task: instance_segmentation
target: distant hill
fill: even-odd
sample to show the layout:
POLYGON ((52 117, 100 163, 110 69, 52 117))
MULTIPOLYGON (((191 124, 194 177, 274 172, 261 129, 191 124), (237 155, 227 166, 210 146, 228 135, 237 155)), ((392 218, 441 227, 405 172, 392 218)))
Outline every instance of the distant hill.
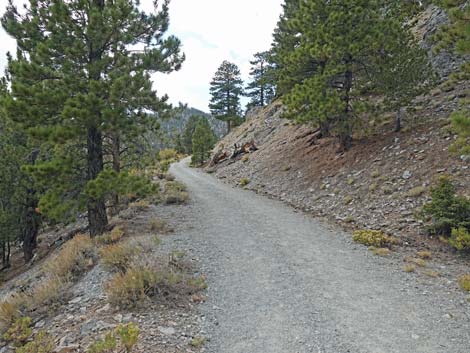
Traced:
POLYGON ((187 123, 191 116, 197 115, 198 116, 202 116, 207 118, 212 129, 218 138, 222 138, 226 133, 226 123, 216 119, 209 114, 195 108, 180 106, 182 112, 178 114, 173 118, 160 121, 160 127, 161 125, 160 133, 157 139, 158 141, 156 145, 159 148, 165 148, 174 147, 175 136, 183 132, 187 123))

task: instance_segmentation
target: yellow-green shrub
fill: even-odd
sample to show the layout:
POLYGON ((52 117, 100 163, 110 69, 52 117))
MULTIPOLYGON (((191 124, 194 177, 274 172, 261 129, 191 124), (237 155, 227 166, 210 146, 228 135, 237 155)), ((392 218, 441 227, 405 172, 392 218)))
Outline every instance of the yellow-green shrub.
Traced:
POLYGON ((0 304, 0 329, 5 329, 11 325, 21 314, 22 309, 26 306, 27 298, 24 294, 17 294, 19 293, 8 296, 10 297, 4 299, 0 304))
POLYGON ((120 325, 116 328, 116 332, 118 335, 120 339, 121 344, 123 345, 127 353, 131 353, 132 349, 137 343, 140 332, 138 326, 133 323, 129 323, 126 325, 120 325))
POLYGON ((466 228, 460 227, 460 228, 452 230, 451 237, 449 240, 449 244, 453 247, 460 251, 465 251, 470 250, 470 233, 466 228))
POLYGON ((247 178, 242 178, 239 183, 241 187, 242 186, 247 186, 250 182, 251 181, 247 178))
POLYGON ((167 160, 176 159, 178 154, 176 150, 172 149, 164 149, 159 151, 159 156, 158 154, 159 160, 167 160))
POLYGON ((37 333, 37 334, 32 341, 28 342, 28 343, 21 347, 17 348, 16 353, 51 353, 55 351, 55 345, 54 340, 46 331, 42 330, 37 333))
POLYGON ((470 274, 467 274, 460 277, 459 277, 458 281, 460 288, 464 290, 465 291, 470 291, 470 274))
POLYGON ((396 243, 396 239, 392 237, 388 236, 381 231, 377 230, 360 230, 354 232, 353 237, 354 241, 367 246, 373 246, 377 248, 382 248, 386 246, 389 246, 396 243))
POLYGON ((31 324, 33 320, 29 317, 22 317, 15 320, 9 329, 3 334, 2 338, 6 341, 12 343, 14 346, 19 347, 25 344, 30 337, 32 333, 31 324))

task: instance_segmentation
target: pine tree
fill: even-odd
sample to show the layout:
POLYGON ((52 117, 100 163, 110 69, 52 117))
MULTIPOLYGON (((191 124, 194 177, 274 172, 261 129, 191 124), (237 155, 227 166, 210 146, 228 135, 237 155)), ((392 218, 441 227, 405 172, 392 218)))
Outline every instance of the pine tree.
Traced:
POLYGON ((50 219, 59 221, 73 217, 79 209, 87 208, 90 233, 94 235, 102 233, 107 225, 105 198, 102 192, 89 192, 90 186, 104 171, 106 175, 116 175, 105 171, 106 153, 105 148, 108 140, 114 151, 110 155, 110 159, 118 165, 119 161, 112 160, 118 156, 122 139, 138 132, 146 124, 149 112, 159 113, 167 108, 166 98, 159 99, 152 87, 149 75, 155 72, 168 73, 179 68, 184 58, 180 53, 180 41, 174 37, 165 35, 169 25, 168 0, 159 5, 155 2, 155 13, 149 14, 140 11, 138 0, 113 0, 69 1, 30 0, 29 6, 19 12, 11 1, 2 20, 3 28, 17 41, 18 51, 16 59, 10 59, 8 70, 11 80, 11 98, 5 104, 8 116, 43 144, 41 152, 43 156, 30 171, 46 190, 40 201, 40 208, 50 219))
POLYGON ((185 128, 182 135, 182 143, 185 153, 191 155, 193 152, 192 147, 193 143, 192 141, 194 132, 195 132, 196 127, 200 121, 201 121, 202 117, 196 115, 192 115, 187 122, 185 126, 185 128))
MULTIPOLYGON (((303 76, 302 82, 298 83, 284 96, 283 101, 287 108, 287 116, 319 127, 326 133, 332 130, 339 139, 341 149, 346 150, 351 147, 353 131, 357 117, 361 114, 370 110, 371 106, 367 100, 367 95, 377 91, 388 96, 394 89, 377 89, 381 77, 386 72, 396 69, 394 53, 401 47, 412 52, 416 49, 413 44, 411 35, 405 30, 399 18, 389 15, 381 2, 376 0, 335 0, 331 1, 309 0, 300 3, 299 10, 293 14, 287 26, 299 41, 289 53, 283 53, 283 61, 289 64, 291 70, 303 76)), ((281 75, 286 75, 286 71, 281 71, 281 75)))
MULTIPOLYGON (((440 42, 437 50, 445 48, 453 48, 458 55, 465 56, 470 54, 470 25, 469 21, 470 15, 470 8, 467 1, 463 0, 444 0, 438 2, 448 10, 450 21, 449 25, 443 27, 436 37, 440 42)), ((466 98, 461 100, 461 109, 451 115, 452 125, 459 137, 453 145, 451 151, 470 156, 470 99, 466 98)), ((470 81, 470 63, 467 59, 462 66, 460 71, 451 76, 451 80, 455 81, 466 82, 470 81)))
POLYGON ((228 134, 231 130, 232 126, 240 122, 241 118, 241 113, 240 98, 243 93, 243 82, 240 76, 240 70, 236 65, 227 61, 224 61, 216 72, 214 77, 210 84, 210 88, 211 98, 209 106, 211 112, 214 117, 227 123, 227 128, 228 134))
POLYGON ((199 166, 203 164, 210 156, 210 152, 214 146, 216 139, 215 135, 212 130, 208 121, 207 118, 200 118, 195 128, 192 138, 192 148, 193 152, 192 161, 192 165, 199 166))
POLYGON ((269 104, 271 102, 275 95, 274 87, 272 77, 270 76, 273 71, 268 61, 269 59, 269 52, 261 52, 254 55, 254 60, 250 61, 252 67, 250 73, 252 80, 247 86, 245 90, 246 92, 246 96, 251 98, 247 108, 262 106, 269 104))

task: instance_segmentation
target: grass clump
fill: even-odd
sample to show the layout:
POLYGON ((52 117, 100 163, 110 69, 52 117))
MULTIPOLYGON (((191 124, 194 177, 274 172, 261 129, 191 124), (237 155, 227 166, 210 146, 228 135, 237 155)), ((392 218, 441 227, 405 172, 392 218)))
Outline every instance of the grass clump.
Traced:
POLYGON ((99 244, 104 244, 106 245, 116 243, 120 241, 124 236, 125 232, 123 228, 118 226, 119 227, 114 227, 111 232, 109 232, 95 238, 95 241, 99 244))
POLYGON ((194 278, 181 272, 175 271, 167 267, 155 269, 148 266, 138 266, 129 268, 125 273, 118 273, 107 283, 106 290, 108 301, 112 304, 124 308, 133 308, 156 296, 161 296, 193 294, 207 287, 203 277, 194 278))
POLYGON ((140 212, 146 211, 150 206, 150 205, 149 201, 145 200, 141 200, 129 204, 129 207, 134 210, 140 212))
POLYGON ((426 188, 422 186, 418 186, 418 187, 413 188, 409 190, 406 194, 406 196, 411 197, 418 197, 422 195, 426 192, 426 188))
POLYGON ((201 348, 206 342, 206 338, 202 336, 196 336, 191 340, 190 345, 195 348, 201 348))
POLYGON ((95 244, 88 235, 79 234, 72 239, 66 242, 56 257, 49 261, 45 266, 45 271, 52 276, 64 278, 72 278, 81 275, 85 270, 93 265, 95 256, 95 244))
POLYGON ((392 237, 388 236, 381 231, 377 230, 360 230, 354 232, 353 236, 353 240, 358 243, 368 246, 372 246, 378 248, 383 248, 392 245, 396 243, 396 239, 392 237))
POLYGON ((428 270, 424 271, 424 273, 427 277, 428 276, 434 278, 436 278, 440 276, 440 273, 436 271, 432 270, 428 270))
POLYGON ((243 178, 239 181, 239 185, 243 187, 248 185, 250 182, 251 181, 247 178, 243 178))
POLYGON ((152 232, 159 233, 165 233, 171 230, 169 228, 168 226, 168 222, 167 222, 164 220, 157 218, 155 218, 151 220, 149 224, 149 227, 152 232))
POLYGON ((470 274, 465 274, 458 278, 458 283, 461 289, 465 291, 470 291, 470 274))
POLYGON ((373 170, 375 171, 372 171, 370 175, 371 175, 372 178, 376 178, 380 177, 381 174, 380 173, 378 170, 373 170))
POLYGON ((420 252, 416 252, 418 253, 416 254, 418 258, 423 259, 425 260, 433 258, 432 257, 432 253, 429 251, 418 251, 420 252))
POLYGON ((44 279, 44 280, 33 288, 30 294, 27 299, 26 306, 31 310, 35 310, 40 308, 45 305, 49 306, 50 305, 60 300, 62 294, 62 290, 67 286, 67 280, 63 278, 57 276, 53 276, 44 279))
POLYGON ((371 247, 369 250, 375 255, 385 257, 390 255, 391 254, 391 250, 387 248, 381 248, 371 247))
POLYGON ((128 244, 113 244, 103 247, 100 251, 100 255, 103 265, 107 268, 111 270, 116 271, 125 272, 130 265, 132 261, 134 256, 138 251, 138 249, 128 244))
POLYGON ((177 181, 173 181, 171 182, 167 182, 164 187, 163 198, 164 203, 168 205, 171 204, 182 204, 186 203, 189 199, 189 195, 187 189, 185 185, 177 181))
POLYGON ((420 258, 412 258, 408 260, 410 261, 410 262, 418 266, 419 267, 425 267, 427 264, 425 260, 420 258))
POLYGON ((0 329, 5 329, 9 327, 13 322, 21 316, 22 310, 26 307, 27 299, 26 295, 16 293, 3 300, 0 304, 0 329))
POLYGON ((416 271, 416 266, 412 264, 405 264, 403 270, 405 271, 403 272, 411 273, 416 271))

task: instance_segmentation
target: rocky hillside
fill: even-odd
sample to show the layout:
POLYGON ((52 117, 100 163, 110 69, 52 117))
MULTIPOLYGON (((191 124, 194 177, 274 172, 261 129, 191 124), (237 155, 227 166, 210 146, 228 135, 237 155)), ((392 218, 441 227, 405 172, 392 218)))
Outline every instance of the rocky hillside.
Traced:
POLYGON ((465 87, 444 87, 436 88, 431 95, 417 99, 414 113, 408 115, 402 133, 394 133, 392 126, 385 121, 378 132, 365 137, 357 136, 353 148, 346 153, 338 154, 336 139, 324 139, 312 141, 312 131, 308 126, 296 124, 281 118, 282 104, 275 103, 268 107, 251 112, 244 123, 221 141, 215 148, 216 152, 227 151, 230 156, 235 144, 240 145, 254 140, 258 150, 232 159, 228 159, 215 166, 209 167, 209 171, 235 185, 243 185, 247 188, 282 200, 315 216, 324 216, 349 228, 358 229, 367 228, 378 229, 402 238, 404 243, 422 247, 436 247, 446 251, 447 247, 425 235, 424 223, 414 216, 429 199, 429 190, 436 177, 445 173, 454 176, 462 193, 470 191, 470 175, 468 159, 451 155, 448 149, 454 138, 449 128, 448 114, 457 107, 459 98, 465 94, 465 87))

